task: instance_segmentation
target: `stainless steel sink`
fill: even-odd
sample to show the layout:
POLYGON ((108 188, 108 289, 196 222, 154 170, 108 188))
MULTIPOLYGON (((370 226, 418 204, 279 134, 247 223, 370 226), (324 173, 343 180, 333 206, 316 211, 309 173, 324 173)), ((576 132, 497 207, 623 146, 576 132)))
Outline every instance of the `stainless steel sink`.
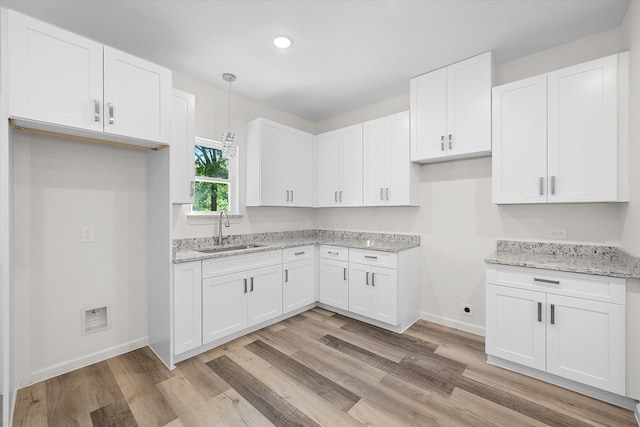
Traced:
POLYGON ((197 252, 206 253, 213 253, 226 252, 240 250, 255 248, 262 247, 266 245, 250 244, 248 245, 244 245, 224 247, 220 247, 208 249, 201 249, 197 250, 197 252))

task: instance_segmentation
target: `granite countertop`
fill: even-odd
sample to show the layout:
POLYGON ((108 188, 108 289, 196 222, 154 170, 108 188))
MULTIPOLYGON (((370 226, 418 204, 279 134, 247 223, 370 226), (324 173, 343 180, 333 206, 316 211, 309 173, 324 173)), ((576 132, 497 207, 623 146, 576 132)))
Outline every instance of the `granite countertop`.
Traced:
POLYGON ((178 263, 246 254, 318 244, 360 249, 365 249, 395 253, 420 246, 420 237, 416 235, 408 235, 325 230, 305 230, 288 232, 261 233, 244 235, 229 235, 229 241, 223 246, 261 245, 257 247, 223 252, 207 253, 199 252, 198 249, 217 248, 212 237, 174 240, 173 262, 178 263))
POLYGON ((486 263, 537 268, 551 270, 581 273, 623 278, 640 278, 640 258, 616 246, 605 246, 573 244, 513 241, 498 240, 497 251, 485 259, 486 263))

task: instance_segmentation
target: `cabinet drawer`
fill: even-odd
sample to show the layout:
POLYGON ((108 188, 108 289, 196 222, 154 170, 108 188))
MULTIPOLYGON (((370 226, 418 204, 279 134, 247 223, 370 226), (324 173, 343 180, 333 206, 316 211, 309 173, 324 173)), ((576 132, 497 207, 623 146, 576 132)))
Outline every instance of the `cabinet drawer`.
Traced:
POLYGON ((304 246, 284 249, 282 251, 282 262, 286 263, 287 262, 297 261, 307 259, 313 258, 314 251, 314 247, 315 246, 311 245, 304 246))
POLYGON ((626 300, 626 280, 618 278, 531 268, 508 266, 489 266, 487 270, 487 283, 533 290, 554 294, 564 295, 612 303, 624 304, 626 300))
POLYGON ((272 250, 274 251, 263 252, 254 254, 238 255, 230 256, 219 258, 202 260, 202 278, 207 278, 235 272, 278 264, 282 262, 282 250, 272 250))
POLYGON ((327 259, 332 259, 344 261, 349 261, 349 249, 345 247, 332 246, 324 245, 320 245, 320 257, 327 259))
POLYGON ((391 253, 376 251, 357 249, 349 249, 349 258, 350 262, 392 268, 397 268, 397 256, 395 253, 391 253))

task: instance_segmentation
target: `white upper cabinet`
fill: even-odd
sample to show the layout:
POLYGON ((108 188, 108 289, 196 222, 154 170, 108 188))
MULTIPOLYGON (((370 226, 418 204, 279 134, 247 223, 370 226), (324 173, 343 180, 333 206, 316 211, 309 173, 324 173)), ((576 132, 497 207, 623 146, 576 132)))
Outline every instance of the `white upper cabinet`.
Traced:
POLYGON ((195 141, 195 95, 174 89, 172 101, 172 134, 170 158, 171 186, 171 201, 175 204, 189 204, 194 203, 195 187, 194 149, 195 141))
POLYGON ((362 166, 363 144, 362 123, 344 128, 321 134, 317 136, 317 194, 319 207, 344 206, 362 206, 362 166))
POLYGON ((493 58, 491 52, 485 53, 414 78, 410 82, 411 140, 411 161, 423 163, 486 155, 491 153, 491 89, 493 81, 493 58))
POLYGON ((36 124, 32 127, 43 128, 46 124, 53 128, 65 127, 64 133, 77 133, 82 131, 99 132, 98 139, 109 139, 107 135, 115 135, 114 140, 133 139, 168 144, 171 139, 171 71, 167 69, 105 46, 72 33, 7 9, 7 23, 9 116, 36 124))
POLYGON ((247 123, 247 155, 246 186, 246 206, 285 206, 308 207, 312 206, 313 198, 313 135, 261 118, 257 118, 247 123))
POLYGON ((627 89, 626 65, 627 53, 607 57, 493 88, 493 202, 498 204, 527 203, 613 202, 627 200, 626 139, 618 135, 618 123, 626 116, 626 104, 617 97, 627 89))
POLYGON ((364 206, 386 206, 419 205, 419 166, 410 162, 409 112, 403 112, 364 123, 363 128, 364 138, 363 151, 364 163, 364 206))

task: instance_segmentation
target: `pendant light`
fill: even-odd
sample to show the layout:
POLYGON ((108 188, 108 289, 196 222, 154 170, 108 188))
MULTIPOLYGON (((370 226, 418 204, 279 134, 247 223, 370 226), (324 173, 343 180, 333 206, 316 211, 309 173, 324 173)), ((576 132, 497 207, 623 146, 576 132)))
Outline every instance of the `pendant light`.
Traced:
POLYGON ((230 95, 231 83, 236 80, 236 75, 229 73, 225 73, 221 76, 223 80, 229 83, 227 105, 227 110, 228 132, 223 133, 221 138, 222 146, 222 157, 225 159, 231 159, 236 157, 237 151, 237 146, 235 138, 235 133, 231 132, 230 111, 230 95))

